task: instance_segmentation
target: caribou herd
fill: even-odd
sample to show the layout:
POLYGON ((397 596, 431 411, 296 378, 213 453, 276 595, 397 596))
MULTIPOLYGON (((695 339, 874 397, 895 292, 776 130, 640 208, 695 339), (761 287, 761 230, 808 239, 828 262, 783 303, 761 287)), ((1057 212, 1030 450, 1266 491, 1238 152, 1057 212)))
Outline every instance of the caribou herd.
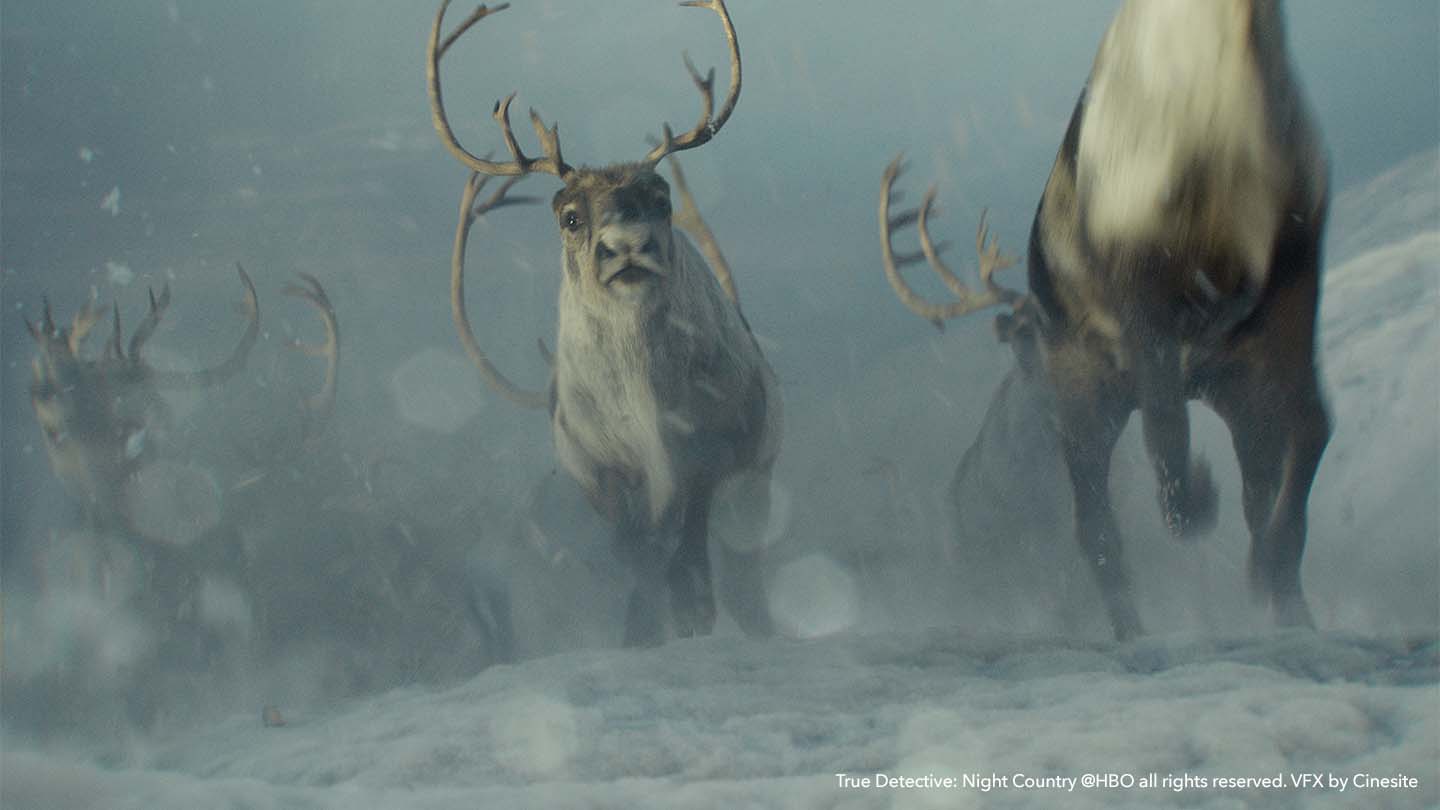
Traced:
MULTIPOLYGON (((878 209, 880 267, 903 305, 932 324, 987 309, 1014 359, 945 493, 954 545, 988 542, 1006 517, 1070 526, 1117 640, 1146 632, 1135 594, 1150 585, 1133 578, 1111 500, 1112 455, 1131 415, 1137 413, 1163 524, 1180 539, 1213 529, 1221 503, 1208 464, 1193 450, 1188 401, 1208 404, 1229 429, 1243 482, 1241 506, 1250 531, 1249 584, 1279 625, 1315 625, 1301 584, 1308 495, 1331 430, 1317 374, 1315 341, 1321 251, 1328 201, 1326 157, 1287 54, 1282 12, 1271 0, 1128 1, 1110 23, 1088 77, 1074 77, 1079 95, 1033 217, 1022 285, 1004 282, 1013 264, 982 218, 975 238, 978 284, 947 265, 931 231, 937 196, 934 187, 914 209, 897 209, 902 159, 883 167, 878 209), (954 298, 933 302, 905 280, 905 267, 922 264, 932 268, 954 298), (898 238, 913 225, 919 249, 902 249, 898 238)), ((565 161, 558 128, 529 111, 538 155, 511 128, 512 93, 494 104, 495 145, 473 151, 459 142, 442 91, 441 58, 466 49, 467 64, 482 63, 491 17, 511 5, 481 6, 447 30, 445 0, 433 19, 426 55, 428 100, 438 140, 466 171, 450 260, 450 306, 461 344, 484 382, 513 404, 548 414, 550 447, 536 447, 583 495, 628 583, 620 643, 634 647, 712 633, 723 615, 753 637, 777 633, 766 594, 778 524, 771 479, 782 444, 782 389, 741 307, 728 263, 693 202, 675 156, 718 138, 740 103, 742 76, 739 37, 725 0, 681 2, 711 13, 729 50, 728 86, 718 104, 715 70, 703 76, 684 59, 702 107, 695 125, 678 134, 666 123, 636 160, 581 167, 565 161), (548 175, 558 184, 550 203, 560 255, 554 341, 539 344, 549 379, 530 389, 503 373, 481 346, 467 308, 465 264, 506 265, 500 254, 470 245, 473 223, 498 208, 534 203, 513 188, 531 175, 548 175)), ((88 357, 83 344, 104 315, 92 297, 67 326, 57 325, 48 303, 31 329, 37 348, 30 398, 51 466, 93 530, 146 558, 175 545, 136 522, 137 478, 158 459, 185 454, 170 431, 164 389, 237 383, 261 328, 257 291, 243 268, 245 327, 232 354, 215 368, 186 372, 156 370, 141 355, 171 300, 167 285, 125 342, 117 303, 111 336, 98 355, 88 357)), ((317 279, 286 289, 320 311, 327 340, 302 348, 326 361, 320 392, 297 401, 298 426, 271 456, 294 459, 322 433, 336 407, 339 336, 336 309, 317 279)), ((505 586, 435 586, 506 658, 512 641, 505 586)), ((263 457, 241 491, 269 474, 263 457)), ((395 518, 396 534, 417 542, 409 525, 395 518)))

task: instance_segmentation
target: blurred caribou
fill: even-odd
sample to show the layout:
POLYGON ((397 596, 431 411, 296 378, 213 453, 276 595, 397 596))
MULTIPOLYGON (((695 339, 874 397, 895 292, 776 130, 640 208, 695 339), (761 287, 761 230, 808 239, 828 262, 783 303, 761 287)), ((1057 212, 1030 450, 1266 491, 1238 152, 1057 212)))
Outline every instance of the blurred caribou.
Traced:
MULTIPOLYGON (((113 307, 113 332, 99 357, 83 357, 83 343, 104 316, 92 297, 67 327, 55 324, 48 300, 40 324, 26 323, 39 348, 32 365, 31 401, 54 474, 81 504, 92 527, 139 537, 146 534, 135 525, 132 484, 137 474, 161 456, 172 419, 162 391, 217 386, 241 372, 259 335, 259 307, 255 288, 246 271, 236 265, 245 293, 246 330, 226 360, 212 368, 194 371, 156 370, 142 355, 143 347, 153 334, 171 301, 168 283, 158 297, 150 290, 148 313, 125 343, 118 304, 113 307)), ((288 285, 285 292, 302 298, 319 310, 328 336, 323 345, 291 344, 326 361, 325 379, 320 391, 303 401, 305 436, 317 434, 333 409, 338 351, 338 329, 332 307, 317 279, 301 274, 306 286, 288 285)))
POLYGON ((124 344, 118 302, 113 309, 113 332, 100 357, 89 359, 82 356, 84 340, 104 316, 92 297, 67 327, 56 326, 47 300, 40 325, 26 322, 39 350, 32 365, 31 401, 54 474, 81 504, 93 526, 136 534, 127 490, 137 472, 156 458, 171 418, 161 391, 218 385, 241 371, 259 333, 259 308, 254 285, 242 267, 236 266, 245 291, 246 330, 228 358, 215 368, 186 372, 156 370, 143 358, 141 351, 156 329, 170 301, 169 285, 164 286, 158 299, 151 289, 147 314, 124 344))
POLYGON ((635 573, 636 585, 628 604, 624 640, 628 646, 657 643, 671 629, 680 636, 710 634, 716 617, 708 543, 713 517, 728 524, 720 536, 727 607, 747 633, 770 632, 755 543, 769 520, 769 478, 780 440, 781 407, 776 380, 733 296, 733 284, 719 282, 695 247, 673 227, 670 190, 655 168, 669 154, 705 145, 729 120, 741 89, 741 64, 735 32, 723 0, 692 0, 681 5, 710 9, 719 16, 729 48, 731 89, 714 115, 714 70, 704 79, 685 61, 704 103, 699 122, 678 137, 665 125, 661 141, 638 162, 573 168, 563 160, 556 127, 547 130, 533 109, 529 115, 545 156, 533 159, 522 152, 508 122, 513 93, 493 108, 510 160, 496 163, 470 153, 455 140, 442 100, 438 64, 447 49, 476 22, 508 6, 480 7, 442 39, 446 0, 436 15, 428 52, 428 77, 433 123, 446 147, 473 172, 462 200, 452 260, 452 311, 464 345, 487 382, 512 401, 528 407, 548 407, 558 461, 583 489, 592 506, 614 526, 617 551, 635 573), (536 172, 556 175, 564 184, 551 201, 563 248, 557 338, 549 390, 529 391, 516 387, 492 365, 476 342, 465 313, 463 271, 468 229, 477 214, 510 202, 504 195, 519 177, 536 172), (489 175, 511 177, 488 201, 476 206, 475 198, 489 175), (736 508, 712 516, 715 492, 733 488, 736 508))
MULTIPOLYGON (((1282 625, 1314 625, 1299 580, 1309 491, 1331 430, 1317 378, 1314 344, 1321 246, 1328 204, 1326 160, 1285 50, 1283 20, 1277 1, 1158 2, 1130 1, 1121 9, 1105 36, 1046 185, 1030 234, 1028 296, 996 286, 992 273, 1010 263, 980 235, 982 291, 968 290, 940 260, 927 228, 935 190, 914 211, 888 213, 899 159, 884 174, 879 213, 885 270, 902 302, 933 323, 993 305, 1011 307, 997 322, 1021 359, 1006 385, 1028 385, 1025 352, 1032 350, 1045 382, 1026 403, 1050 414, 1073 491, 1076 535, 1097 579, 1117 638, 1143 633, 1108 492, 1112 451, 1132 411, 1141 411, 1145 444, 1158 479, 1160 508, 1173 534, 1186 537, 1213 528, 1217 500, 1207 465, 1191 455, 1187 400, 1204 400, 1226 421, 1241 465, 1244 514, 1251 531, 1250 584, 1282 625), (925 301, 899 276, 899 266, 926 259, 958 298, 944 305, 925 301), (912 222, 918 226, 922 252, 896 256, 891 234, 912 222)), ((997 395, 972 454, 1012 421, 992 411, 1011 406, 1013 397, 997 395)), ((973 480, 968 453, 955 481, 973 480)))

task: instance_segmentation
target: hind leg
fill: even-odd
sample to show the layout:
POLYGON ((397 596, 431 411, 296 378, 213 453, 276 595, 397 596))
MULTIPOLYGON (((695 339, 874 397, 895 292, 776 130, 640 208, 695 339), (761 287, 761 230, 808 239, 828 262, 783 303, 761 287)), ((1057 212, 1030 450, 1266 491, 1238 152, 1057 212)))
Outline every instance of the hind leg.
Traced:
POLYGON ((1111 425, 1094 423, 1082 427, 1080 433, 1071 433, 1068 425, 1062 442, 1074 494, 1076 539, 1098 582, 1117 640, 1126 640, 1142 634, 1143 630, 1136 607, 1130 574, 1122 553, 1122 540, 1114 519, 1108 491, 1110 459, 1123 422, 1111 425))
POLYGON ((1279 625, 1314 626, 1301 584, 1300 566, 1306 540, 1308 497, 1331 432, 1330 421, 1321 396, 1315 361, 1314 344, 1319 295, 1319 243, 1324 221, 1323 211, 1317 218, 1289 220, 1276 249, 1272 286, 1251 320, 1241 326, 1221 366, 1207 374, 1210 379, 1203 389, 1229 428, 1242 473, 1245 516, 1252 535, 1250 578, 1253 591, 1270 604, 1279 625))
POLYGON ((1144 633, 1136 608, 1131 578, 1122 553, 1122 541, 1113 515, 1108 488, 1113 450, 1127 420, 1132 405, 1116 386, 1119 376, 1092 357, 1081 355, 1083 347, 1050 357, 1050 367, 1057 398, 1060 439, 1074 495, 1075 530, 1077 541, 1098 583, 1117 640, 1125 640, 1144 633))
POLYGON ((1300 566, 1306 540, 1308 495, 1330 434, 1329 418, 1313 382, 1290 385, 1276 392, 1270 383, 1259 381, 1248 390, 1233 386, 1216 399, 1216 408, 1229 427, 1242 474, 1244 512, 1252 537, 1249 571, 1251 590, 1272 608, 1277 623, 1283 626, 1315 626, 1301 585, 1300 566))

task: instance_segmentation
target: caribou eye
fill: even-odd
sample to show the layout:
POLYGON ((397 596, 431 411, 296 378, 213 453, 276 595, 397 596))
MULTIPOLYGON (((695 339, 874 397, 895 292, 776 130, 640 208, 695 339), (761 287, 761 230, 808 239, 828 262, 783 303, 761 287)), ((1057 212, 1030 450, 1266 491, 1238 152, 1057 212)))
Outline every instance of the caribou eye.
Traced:
POLYGON ((563 219, 563 227, 569 231, 574 231, 578 229, 580 225, 580 220, 577 214, 573 211, 569 211, 564 214, 563 219))

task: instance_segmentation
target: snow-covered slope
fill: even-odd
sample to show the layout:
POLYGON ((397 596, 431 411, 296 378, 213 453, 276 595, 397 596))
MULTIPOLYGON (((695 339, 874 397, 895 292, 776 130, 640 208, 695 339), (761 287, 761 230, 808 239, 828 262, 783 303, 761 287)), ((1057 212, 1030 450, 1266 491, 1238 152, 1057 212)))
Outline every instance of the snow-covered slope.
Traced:
POLYGON ((1305 567, 1312 593, 1330 592, 1329 625, 1378 630, 1396 624, 1438 619, 1437 579, 1440 575, 1440 153, 1432 148, 1366 184, 1338 195, 1334 202, 1321 309, 1321 362, 1335 430, 1320 468, 1310 502, 1311 537, 1305 567))

